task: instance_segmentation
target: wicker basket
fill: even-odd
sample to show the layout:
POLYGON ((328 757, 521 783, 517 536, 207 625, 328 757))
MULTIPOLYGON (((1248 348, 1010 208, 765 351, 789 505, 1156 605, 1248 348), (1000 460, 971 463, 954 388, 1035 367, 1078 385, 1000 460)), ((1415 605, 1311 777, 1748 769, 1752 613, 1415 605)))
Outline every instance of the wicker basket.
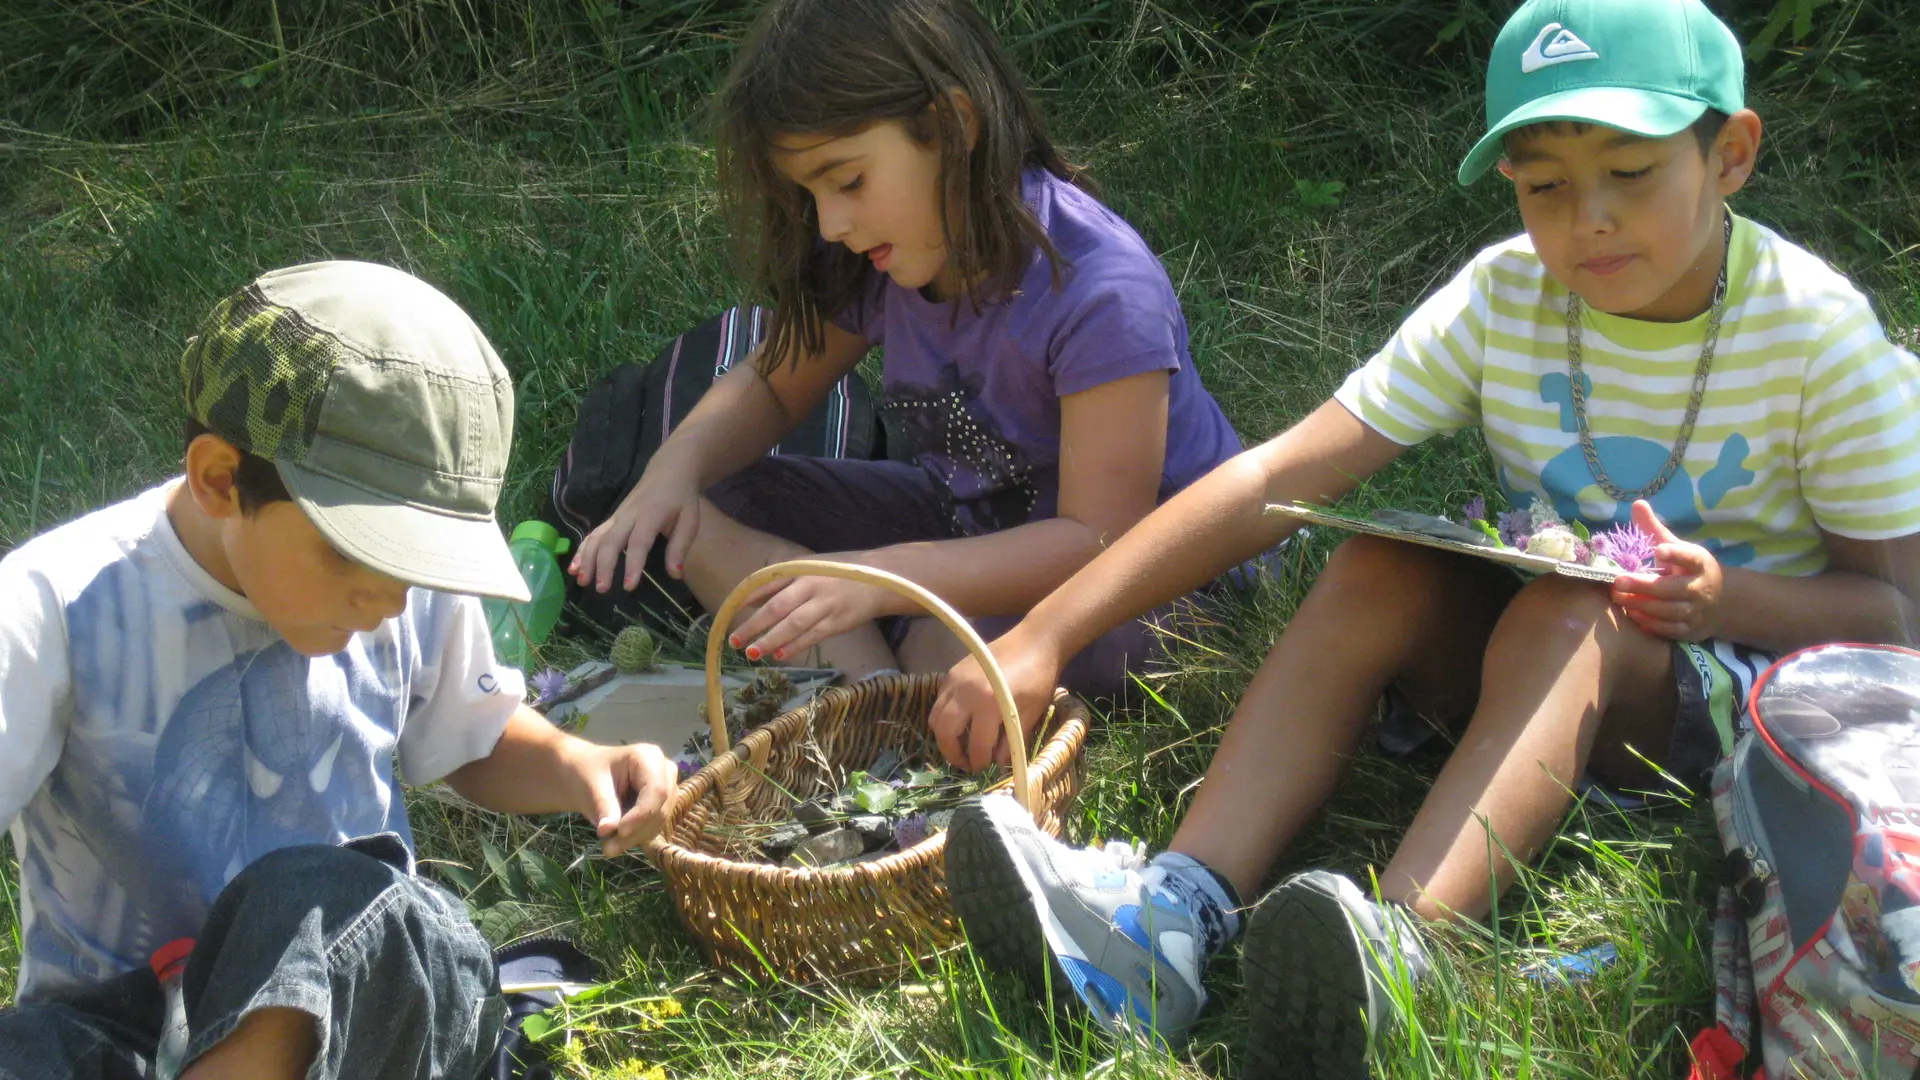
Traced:
POLYGON ((791 576, 830 576, 876 585, 917 600, 956 633, 985 667, 1009 732, 1015 797, 1055 836, 1080 783, 1080 752, 1088 730, 1086 707, 1060 690, 1041 729, 1047 740, 1031 761, 1004 677, 980 638, 962 618, 936 597, 905 579, 866 567, 819 560, 797 560, 767 567, 744 579, 715 614, 706 652, 708 711, 716 758, 679 786, 667 805, 664 831, 648 846, 684 921, 712 963, 804 982, 824 978, 868 984, 896 979, 919 959, 962 939, 944 884, 944 831, 884 859, 825 869, 785 868, 757 862, 738 836, 739 826, 785 822, 799 801, 833 790, 847 772, 867 768, 883 749, 893 748, 910 760, 938 758, 939 751, 926 723, 941 683, 938 675, 885 676, 834 689, 754 730, 729 750, 718 670, 726 630, 744 600, 767 582, 791 576))

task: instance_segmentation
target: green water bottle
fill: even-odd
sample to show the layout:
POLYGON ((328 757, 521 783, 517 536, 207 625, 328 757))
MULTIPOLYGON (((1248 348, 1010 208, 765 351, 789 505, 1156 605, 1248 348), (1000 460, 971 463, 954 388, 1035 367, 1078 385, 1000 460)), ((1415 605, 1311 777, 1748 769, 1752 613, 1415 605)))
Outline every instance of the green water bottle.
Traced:
POLYGON ((559 617, 565 600, 565 575, 557 559, 570 549, 570 541, 562 538, 552 526, 539 520, 522 521, 511 534, 509 549, 531 594, 531 600, 521 603, 492 598, 483 601, 496 657, 502 664, 526 670, 531 663, 531 647, 547 641, 559 617))

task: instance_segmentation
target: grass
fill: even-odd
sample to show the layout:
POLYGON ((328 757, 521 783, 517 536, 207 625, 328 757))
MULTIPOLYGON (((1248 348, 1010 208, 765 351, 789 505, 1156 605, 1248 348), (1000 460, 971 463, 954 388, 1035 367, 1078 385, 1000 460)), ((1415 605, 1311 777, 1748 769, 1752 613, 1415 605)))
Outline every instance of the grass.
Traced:
MULTIPOLYGON (((746 6, 733 0, 313 3, 228 5, 198 0, 19 0, 0 24, 0 420, 0 549, 168 476, 179 455, 175 359, 193 322, 215 298, 262 270, 323 256, 388 260, 438 283, 475 315, 517 377, 518 435, 502 517, 536 515, 582 390, 607 366, 638 358, 740 294, 714 207, 710 151, 689 118, 725 63, 746 6)), ((1070 149, 1161 255, 1182 297, 1204 379, 1249 440, 1275 432, 1310 409, 1475 249, 1518 228, 1497 183, 1458 189, 1451 170, 1476 133, 1481 64, 1507 4, 1483 0, 1273 1, 1003 0, 989 5, 1070 149)), ((616 981, 574 1016, 576 1075, 704 1077, 1231 1076, 1244 1022, 1230 960, 1212 972, 1216 999, 1192 1044, 1176 1055, 1117 1046, 1070 1022, 1055 1024, 1019 990, 980 973, 963 951, 906 984, 880 991, 764 984, 704 970, 644 861, 591 858, 591 835, 569 820, 500 818, 430 788, 409 797, 423 851, 497 940, 553 928, 586 940, 616 981)), ((1709 1018, 1703 901, 1711 894, 1710 826, 1698 807, 1627 813, 1577 807, 1557 843, 1486 928, 1451 934, 1388 1073, 1406 1077, 1645 1077, 1681 1072, 1686 1037, 1709 1018), (1528 960, 1606 941, 1622 961, 1580 987, 1542 989, 1517 974, 1528 960)), ((1870 292, 1898 333, 1920 327, 1920 106, 1904 88, 1920 58, 1920 34, 1904 27, 1897 0, 1847 0, 1825 7, 1796 41, 1790 21, 1751 75, 1769 137, 1761 172, 1736 205, 1828 258, 1870 292)), ((1331 544, 1315 538, 1288 574, 1179 648, 1138 705, 1114 711, 1096 742, 1074 824, 1078 837, 1169 838, 1236 698, 1331 544)), ((1361 874, 1384 863, 1437 764, 1366 755, 1319 824, 1287 854, 1282 869, 1327 865, 1361 874)), ((1370 485, 1362 499, 1438 510, 1487 487, 1484 448, 1472 433, 1419 448, 1370 485)), ((1728 8, 1749 37, 1770 24, 1772 1, 1728 8)), ((0 935, 0 997, 10 996, 18 931, 0 935)), ((11 867, 0 862, 0 906, 14 910, 11 867)))

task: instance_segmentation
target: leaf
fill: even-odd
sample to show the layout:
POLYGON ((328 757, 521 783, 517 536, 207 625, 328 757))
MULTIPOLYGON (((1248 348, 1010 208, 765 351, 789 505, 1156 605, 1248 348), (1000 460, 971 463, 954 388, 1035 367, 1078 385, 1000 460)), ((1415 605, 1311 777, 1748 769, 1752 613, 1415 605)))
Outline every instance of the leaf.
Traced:
POLYGON ((1576 519, 1570 523, 1570 530, 1578 540, 1586 542, 1591 540, 1591 535, 1589 530, 1584 523, 1576 519))
POLYGON ((1341 181, 1326 181, 1322 182, 1303 179, 1295 179, 1296 192, 1300 202, 1305 206, 1319 208, 1332 207, 1340 204, 1340 195, 1346 186, 1341 181))
POLYGON ((900 792, 886 783, 870 781, 853 788, 854 800, 857 806, 869 813, 884 813, 892 808, 899 800, 900 792))
POLYGON ((1747 59, 1757 61, 1770 51, 1781 34, 1793 19, 1802 0, 1778 0, 1769 17, 1767 24, 1749 43, 1747 49, 1747 59))
POLYGON ((546 1012, 540 1012, 526 1017, 521 1024, 521 1032, 528 1041, 535 1042, 541 1041, 560 1028, 546 1012))
POLYGON ((489 841, 482 840, 483 854, 491 870, 504 892, 512 899, 526 899, 530 892, 524 874, 516 863, 510 860, 489 841))
POLYGON ((439 872, 458 888, 463 895, 471 897, 478 893, 480 886, 480 880, 477 874, 465 866, 451 863, 440 863, 438 867, 439 872))
POLYGON ((926 769, 910 769, 907 774, 906 785, 910 788, 927 788, 940 786, 949 779, 944 770, 937 768, 926 769))
POLYGON ((552 858, 531 848, 523 848, 519 854, 519 863, 534 894, 544 894, 551 897, 573 898, 574 892, 571 880, 567 877, 565 868, 552 858))
POLYGON ((482 934, 489 940, 496 941, 510 939, 529 920, 529 914, 522 904, 510 899, 491 906, 479 913, 478 924, 482 934))

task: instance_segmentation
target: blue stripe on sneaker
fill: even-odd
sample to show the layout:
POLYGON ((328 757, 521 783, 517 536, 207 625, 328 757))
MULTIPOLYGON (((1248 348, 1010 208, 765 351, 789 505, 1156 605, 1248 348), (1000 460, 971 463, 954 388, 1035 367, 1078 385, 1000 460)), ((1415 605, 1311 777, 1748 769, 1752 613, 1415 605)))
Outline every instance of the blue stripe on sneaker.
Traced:
POLYGON ((1070 957, 1058 957, 1059 962, 1082 1000, 1104 1018, 1118 1020, 1129 1012, 1150 1030, 1152 1023, 1151 1008, 1132 996, 1120 982, 1086 961, 1070 957))
POLYGON ((1157 962, 1170 968, 1173 966, 1171 960, 1165 955, 1140 921, 1141 908, 1137 905, 1124 905, 1115 910, 1114 917, 1114 925, 1125 936, 1135 944, 1152 955, 1157 962))

